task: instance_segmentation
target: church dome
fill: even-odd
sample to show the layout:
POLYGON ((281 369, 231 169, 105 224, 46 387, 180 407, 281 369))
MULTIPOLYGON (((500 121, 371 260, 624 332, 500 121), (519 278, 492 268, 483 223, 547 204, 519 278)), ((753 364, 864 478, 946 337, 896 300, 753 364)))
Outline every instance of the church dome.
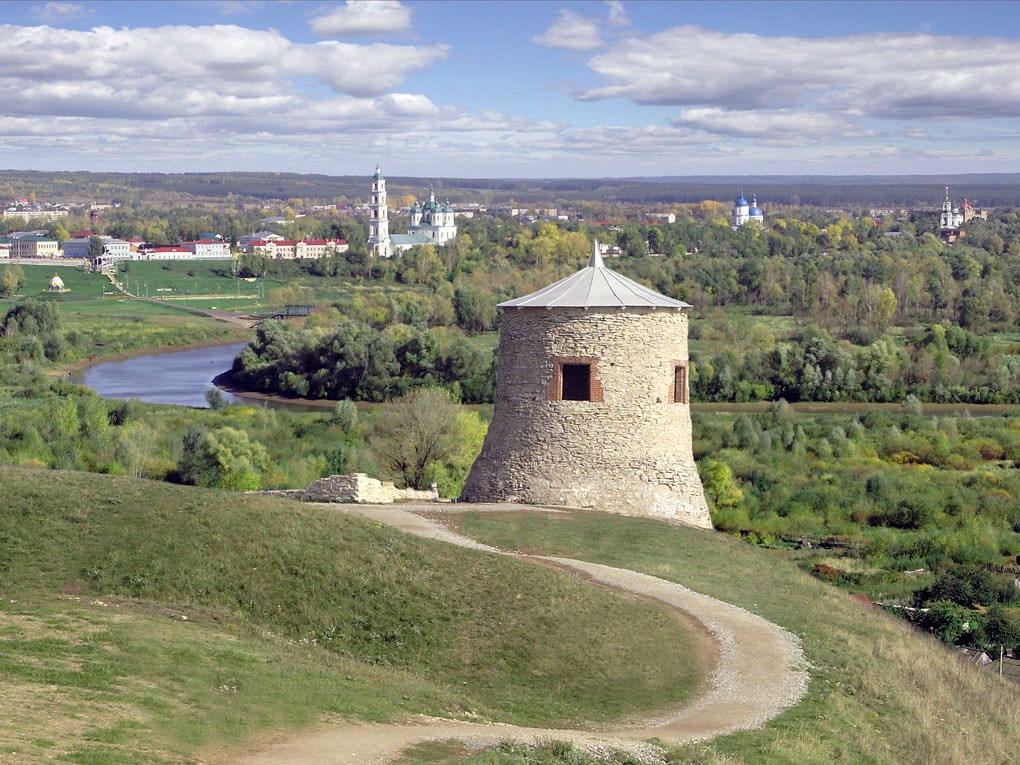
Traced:
POLYGON ((748 206, 748 202, 741 192, 734 205, 740 207, 744 207, 748 206))

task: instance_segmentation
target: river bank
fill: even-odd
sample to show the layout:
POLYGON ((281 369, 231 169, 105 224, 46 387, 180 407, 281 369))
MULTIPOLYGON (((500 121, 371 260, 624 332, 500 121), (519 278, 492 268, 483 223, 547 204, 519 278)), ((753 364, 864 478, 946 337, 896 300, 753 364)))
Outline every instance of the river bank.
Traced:
MULTIPOLYGON (((216 387, 225 392, 242 399, 287 407, 306 408, 313 410, 332 409, 339 402, 331 399, 313 399, 290 397, 247 390, 234 384, 229 370, 216 376, 213 381, 216 387)), ((371 402, 356 402, 361 407, 366 407, 371 402)))
MULTIPOLYGON (((130 351, 63 366, 50 373, 55 375, 70 376, 74 381, 91 386, 86 379, 89 370, 104 365, 139 360, 145 370, 138 374, 130 368, 120 368, 117 383, 124 383, 123 377, 134 377, 140 390, 147 388, 167 374, 173 375, 174 369, 157 363, 173 355, 197 351, 223 349, 223 354, 213 353, 202 359, 203 369, 215 373, 194 381, 197 406, 204 406, 204 392, 214 385, 238 403, 243 402, 310 411, 321 411, 333 408, 337 400, 300 398, 249 390, 235 383, 230 373, 234 357, 242 351, 251 333, 239 332, 235 341, 225 343, 222 338, 183 346, 168 346, 130 351)), ((797 402, 789 405, 793 412, 811 415, 844 414, 863 414, 875 411, 896 414, 903 410, 903 404, 897 403, 826 402, 797 402)), ((1019 409, 1015 406, 1000 404, 924 403, 921 412, 929 416, 962 417, 1000 417, 1019 409)), ((760 413, 768 410, 773 402, 733 403, 709 402, 692 402, 692 413, 721 414, 760 413)), ((480 404, 469 407, 487 415, 491 411, 492 405, 480 404)), ((361 408, 379 405, 374 402, 358 402, 361 408)), ((100 390, 105 397, 118 397, 100 390)), ((154 403, 180 403, 180 401, 164 401, 154 403)), ((119 390, 128 390, 119 385, 119 390)))
POLYGON ((59 365, 53 368, 45 370, 46 374, 53 377, 60 377, 82 373, 86 369, 100 364, 120 362, 142 357, 162 355, 193 350, 199 350, 238 344, 247 342, 250 337, 250 332, 238 332, 236 338, 217 338, 197 343, 191 343, 184 345, 170 345, 136 349, 108 355, 94 356, 72 363, 59 365))

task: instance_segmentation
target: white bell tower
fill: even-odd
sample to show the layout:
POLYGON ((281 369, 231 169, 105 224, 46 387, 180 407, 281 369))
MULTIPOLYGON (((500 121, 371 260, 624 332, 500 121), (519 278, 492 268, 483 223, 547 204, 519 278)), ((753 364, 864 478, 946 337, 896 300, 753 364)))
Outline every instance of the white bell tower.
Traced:
POLYGON ((388 225, 388 210, 385 179, 381 172, 379 165, 377 164, 373 178, 371 196, 370 211, 371 217, 370 221, 368 245, 371 253, 379 257, 391 257, 392 253, 388 225))

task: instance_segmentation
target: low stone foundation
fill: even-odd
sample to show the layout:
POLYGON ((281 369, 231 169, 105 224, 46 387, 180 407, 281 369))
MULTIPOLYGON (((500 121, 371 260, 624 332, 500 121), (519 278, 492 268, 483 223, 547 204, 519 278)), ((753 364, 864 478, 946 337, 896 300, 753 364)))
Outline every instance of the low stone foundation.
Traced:
POLYGON ((262 494, 286 497, 309 502, 341 503, 389 504, 402 501, 439 501, 439 495, 435 487, 428 490, 399 489, 391 482, 383 482, 360 473, 345 475, 335 475, 315 480, 306 490, 284 490, 258 492, 262 494))

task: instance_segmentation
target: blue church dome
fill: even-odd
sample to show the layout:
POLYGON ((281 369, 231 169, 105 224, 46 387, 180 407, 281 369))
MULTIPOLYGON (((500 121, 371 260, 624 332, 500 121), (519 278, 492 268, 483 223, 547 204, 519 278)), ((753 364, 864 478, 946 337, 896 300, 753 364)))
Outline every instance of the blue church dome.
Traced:
POLYGON ((741 193, 734 204, 739 207, 748 206, 748 203, 742 193, 741 193))

